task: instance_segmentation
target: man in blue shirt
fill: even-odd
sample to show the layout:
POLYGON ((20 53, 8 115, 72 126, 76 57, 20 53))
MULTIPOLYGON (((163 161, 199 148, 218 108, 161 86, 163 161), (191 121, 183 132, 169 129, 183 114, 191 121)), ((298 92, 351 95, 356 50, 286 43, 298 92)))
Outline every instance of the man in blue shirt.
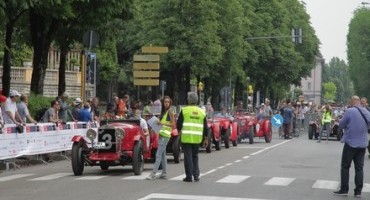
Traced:
POLYGON ((283 124, 284 138, 286 139, 290 139, 291 128, 292 126, 293 111, 291 107, 291 103, 289 98, 286 102, 286 105, 284 109, 283 110, 283 122, 284 120, 283 124))
POLYGON ((344 144, 341 161, 341 182, 340 189, 334 192, 335 195, 347 195, 349 188, 349 174, 351 163, 353 160, 355 168, 355 186, 354 193, 355 197, 360 197, 362 192, 363 184, 363 171, 365 151, 368 144, 368 136, 367 131, 370 120, 370 113, 364 108, 360 104, 360 98, 357 96, 352 96, 351 101, 352 107, 348 108, 345 112, 343 118, 340 120, 339 125, 340 128, 344 129, 344 133, 342 139, 342 141, 344 144))
POLYGON ((92 119, 90 111, 89 112, 90 105, 89 103, 85 103, 84 106, 84 108, 83 109, 79 111, 78 116, 78 121, 88 122, 93 120, 92 119))

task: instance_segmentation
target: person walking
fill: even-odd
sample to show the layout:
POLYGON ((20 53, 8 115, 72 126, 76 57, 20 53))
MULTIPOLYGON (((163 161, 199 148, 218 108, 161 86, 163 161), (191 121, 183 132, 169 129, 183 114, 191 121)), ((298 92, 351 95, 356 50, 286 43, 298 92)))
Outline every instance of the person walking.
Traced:
POLYGON ((172 100, 169 96, 165 96, 162 101, 162 107, 159 124, 163 126, 159 132, 158 144, 158 148, 156 154, 155 162, 151 174, 145 179, 149 180, 153 180, 158 178, 161 179, 167 179, 167 169, 166 148, 167 144, 171 136, 172 129, 176 129, 176 121, 174 113, 174 111, 172 108, 172 100), (160 175, 156 177, 156 174, 158 171, 160 164, 162 164, 162 171, 160 175))
POLYGON ((293 111, 290 100, 289 98, 286 102, 286 106, 283 109, 283 125, 284 139, 291 139, 290 136, 291 130, 293 123, 292 125, 293 115, 293 111))
POLYGON ((177 128, 181 135, 181 141, 184 153, 184 165, 186 177, 182 179, 185 182, 192 182, 194 176, 194 181, 197 182, 200 180, 199 160, 198 157, 199 148, 204 136, 204 146, 208 145, 207 133, 206 126, 207 126, 206 115, 204 111, 196 105, 198 101, 198 97, 197 93, 193 92, 189 92, 187 96, 187 102, 190 105, 182 108, 177 121, 177 128))
POLYGON ((349 174, 352 161, 354 162, 355 172, 355 176, 354 180, 355 184, 354 195, 356 197, 360 197, 361 195, 364 179, 363 181, 364 172, 363 174, 364 159, 366 148, 368 144, 368 135, 367 131, 370 120, 370 112, 364 108, 360 106, 360 98, 357 96, 352 96, 351 101, 352 107, 348 108, 344 114, 343 118, 340 120, 339 125, 340 128, 344 129, 344 133, 341 141, 344 143, 342 154, 341 163, 341 174, 340 189, 332 193, 335 195, 347 195, 349 188, 349 174))
POLYGON ((320 143, 322 138, 322 135, 325 128, 326 131, 327 138, 327 143, 331 132, 331 128, 332 112, 329 104, 327 103, 323 111, 321 123, 322 125, 319 137, 319 140, 316 142, 320 143))

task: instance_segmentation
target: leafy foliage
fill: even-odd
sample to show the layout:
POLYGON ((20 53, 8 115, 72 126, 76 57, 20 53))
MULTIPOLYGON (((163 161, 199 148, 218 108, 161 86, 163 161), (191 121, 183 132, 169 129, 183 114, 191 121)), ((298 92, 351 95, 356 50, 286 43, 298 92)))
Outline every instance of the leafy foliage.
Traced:
POLYGON ((337 89, 336 85, 332 82, 328 82, 323 84, 324 92, 324 100, 327 102, 335 102, 336 98, 335 100, 337 89))

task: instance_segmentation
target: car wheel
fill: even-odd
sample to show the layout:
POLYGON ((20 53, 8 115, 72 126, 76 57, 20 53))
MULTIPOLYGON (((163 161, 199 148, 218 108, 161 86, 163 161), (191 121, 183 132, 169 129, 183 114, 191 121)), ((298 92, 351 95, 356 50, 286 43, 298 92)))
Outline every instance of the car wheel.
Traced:
POLYGON ((173 141, 172 145, 172 149, 174 158, 174 162, 176 163, 179 163, 181 159, 181 152, 180 141, 180 137, 178 136, 176 136, 173 141))
POLYGON ((82 175, 84 168, 83 150, 82 144, 79 142, 74 142, 72 148, 72 160, 71 158, 73 172, 75 176, 79 176, 82 175))
POLYGON ((254 126, 252 126, 250 127, 249 136, 249 144, 253 144, 254 140, 254 126))
POLYGON ((133 170, 135 175, 141 175, 142 172, 144 168, 144 163, 143 148, 143 144, 141 140, 139 140, 139 141, 135 143, 133 151, 133 159, 132 157, 133 163, 132 162, 133 168, 133 170))
MULTIPOLYGON (((238 135, 232 142, 233 147, 234 146, 238 146, 237 145, 238 141, 237 143, 238 137, 238 135)), ((237 127, 237 132, 236 130, 237 134, 239 131, 239 127, 237 127)))
POLYGON ((342 138, 342 136, 343 132, 342 129, 338 127, 336 131, 337 131, 337 139, 339 142, 342 138))
POLYGON ((209 132, 207 134, 208 144, 206 148, 206 152, 208 153, 211 153, 212 149, 212 142, 211 144, 212 140, 212 133, 210 127, 207 131, 209 132))
POLYGON ((308 136, 309 140, 312 140, 313 139, 314 131, 313 127, 311 126, 309 126, 308 131, 308 136))
POLYGON ((265 134, 265 141, 266 143, 270 143, 272 139, 272 131, 271 128, 269 132, 265 134))
POLYGON ((213 138, 215 146, 215 149, 218 151, 222 150, 221 149, 221 141, 220 137, 218 141, 214 138, 213 138))
POLYGON ((231 130, 229 127, 226 131, 225 135, 224 136, 224 140, 225 148, 227 148, 227 150, 230 146, 230 134, 231 130))
POLYGON ((105 171, 109 169, 109 165, 105 162, 102 162, 101 164, 100 162, 100 166, 101 170, 105 171))

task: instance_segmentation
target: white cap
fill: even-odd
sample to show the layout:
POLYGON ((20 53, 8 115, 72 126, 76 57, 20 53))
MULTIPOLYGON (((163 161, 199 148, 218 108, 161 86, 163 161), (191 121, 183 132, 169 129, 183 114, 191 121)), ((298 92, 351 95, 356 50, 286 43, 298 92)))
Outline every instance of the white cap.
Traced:
POLYGON ((11 92, 10 90, 9 96, 12 97, 18 96, 18 97, 22 95, 18 92, 19 91, 13 90, 11 92))
POLYGON ((266 104, 262 103, 261 102, 261 106, 264 106, 266 104))
POLYGON ((72 102, 76 105, 81 104, 82 103, 82 99, 80 98, 76 98, 74 102, 72 102))

